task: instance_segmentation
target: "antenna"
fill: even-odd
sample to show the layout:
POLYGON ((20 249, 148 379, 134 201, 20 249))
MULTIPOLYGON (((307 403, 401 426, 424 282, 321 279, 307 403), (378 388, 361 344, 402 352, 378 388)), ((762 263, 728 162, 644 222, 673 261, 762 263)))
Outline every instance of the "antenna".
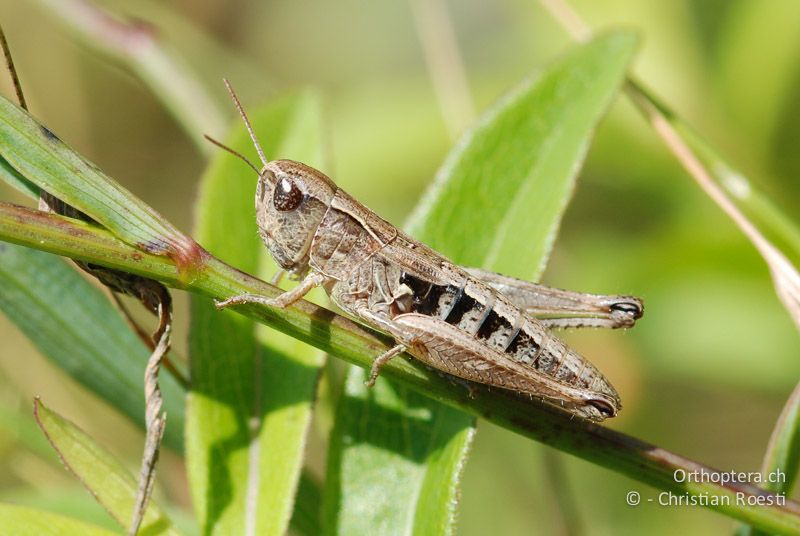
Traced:
POLYGON ((255 171, 257 175, 260 175, 260 170, 248 159, 240 153, 222 143, 208 135, 204 134, 205 139, 220 148, 239 158, 255 171))
POLYGON ((223 78, 224 83, 239 113, 243 120, 251 138, 255 146, 261 161, 265 166, 268 164, 268 160, 256 136, 248 117, 241 104, 232 86, 227 78, 223 78))
POLYGON ((1 26, 0 28, 0 46, 3 50, 6 66, 12 80, 18 102, 20 107, 27 111, 28 110, 18 74, 15 68, 9 47, 4 33, 1 26))

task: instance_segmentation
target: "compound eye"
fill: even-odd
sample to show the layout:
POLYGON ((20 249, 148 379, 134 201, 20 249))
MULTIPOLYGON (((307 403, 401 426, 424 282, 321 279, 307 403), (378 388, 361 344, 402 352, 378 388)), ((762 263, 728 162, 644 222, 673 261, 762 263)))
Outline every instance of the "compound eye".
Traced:
POLYGON ((279 180, 276 185, 273 197, 273 203, 276 210, 285 212, 294 210, 300 205, 303 200, 304 196, 301 190, 289 179, 284 177, 279 180))

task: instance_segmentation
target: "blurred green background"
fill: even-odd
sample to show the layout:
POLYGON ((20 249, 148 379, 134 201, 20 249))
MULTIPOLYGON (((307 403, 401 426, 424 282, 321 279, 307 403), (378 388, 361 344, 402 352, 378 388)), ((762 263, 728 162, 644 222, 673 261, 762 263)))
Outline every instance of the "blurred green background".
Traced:
MULTIPOLYGON (((646 315, 631 332, 568 332, 565 338, 600 367, 621 391, 625 410, 608 425, 722 470, 757 471, 773 425, 800 372, 800 352, 795 328, 775 296, 764 262, 721 211, 694 185, 627 101, 620 97, 598 131, 544 279, 547 284, 585 291, 634 294, 646 300, 646 315)), ((191 65, 215 95, 224 91, 220 79, 227 75, 250 106, 296 87, 317 87, 324 97, 329 163, 325 171, 359 200, 400 226, 454 142, 439 107, 410 2, 203 0, 97 2, 118 12, 153 22, 159 35, 191 65)), ((797 214, 800 124, 800 4, 790 0, 726 1, 586 0, 572 4, 595 29, 619 24, 638 29, 644 41, 634 73, 693 125, 788 214, 797 214)), ((0 14, 32 111, 60 136, 185 231, 191 231, 195 186, 206 161, 146 87, 124 68, 79 44, 41 1, 17 0, 0 2, 0 14)), ((7 318, 0 318, 0 500, 28 504, 98 520, 106 515, 54 459, 31 422, 31 401, 35 394, 136 467, 143 438, 136 428, 41 357, 7 318)), ((558 534, 564 532, 546 466, 552 463, 552 451, 482 422, 464 478, 458 534, 558 534)), ((447 3, 460 48, 469 89, 478 113, 531 71, 571 45, 567 36, 537 2, 461 0, 447 3)), ((733 521, 700 507, 626 506, 625 494, 632 489, 654 499, 658 492, 582 461, 559 455, 565 461, 564 483, 576 509, 578 529, 587 534, 687 534, 730 533, 733 521)), ((180 458, 169 452, 160 471, 158 493, 179 508, 191 508, 180 458)), ((313 430, 308 465, 320 476, 324 465, 324 425, 313 430)), ((176 292, 177 348, 185 354, 186 296, 176 292)), ((2 199, 23 203, 23 199, 2 185, 2 199)), ((3 93, 11 96, 10 82, 2 76, 3 93)))

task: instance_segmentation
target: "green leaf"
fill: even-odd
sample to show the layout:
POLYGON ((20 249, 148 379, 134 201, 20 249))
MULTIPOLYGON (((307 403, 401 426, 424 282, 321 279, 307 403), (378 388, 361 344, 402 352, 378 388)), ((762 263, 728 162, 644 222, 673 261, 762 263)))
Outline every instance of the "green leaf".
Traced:
MULTIPOLYGON (((791 496, 796 482, 800 465, 800 383, 795 388, 787 401, 773 430, 762 465, 762 474, 765 478, 764 489, 787 497, 791 496)), ((741 525, 736 532, 737 536, 768 536, 769 532, 755 529, 747 525, 741 525)))
MULTIPOLYGON (((0 503, 7 501, 17 506, 41 510, 58 515, 67 516, 74 520, 93 524, 104 529, 118 531, 119 527, 116 521, 91 494, 87 493, 79 481, 70 475, 63 476, 72 481, 71 485, 54 485, 44 488, 40 486, 32 487, 22 486, 6 489, 0 498, 0 503)), ((31 427, 47 449, 48 462, 52 462, 57 471, 64 470, 59 457, 42 433, 35 420, 31 418, 30 412, 25 412, 31 427)))
MULTIPOLYGON (((616 32, 580 47, 525 82, 490 110, 453 150, 408 226, 413 235, 458 262, 535 280, 541 275, 594 128, 620 87, 638 40, 630 33, 616 32)), ((474 429, 473 417, 389 382, 379 380, 372 392, 364 387, 365 371, 351 367, 338 411, 331 446, 326 487, 326 529, 329 534, 385 533, 452 534, 460 480, 474 429)))
MULTIPOLYGON (((143 375, 149 351, 133 333, 104 294, 64 262, 46 254, 17 246, 0 244, 0 308, 28 337, 42 353, 80 383, 143 426, 144 416, 143 375)), ((166 427, 164 442, 179 452, 183 447, 183 404, 181 390, 172 377, 165 374, 160 381, 165 399, 165 409, 170 415, 171 426, 166 427)), ((39 188, 17 172, 5 159, 0 158, 0 178, 30 197, 38 199, 39 188)))
MULTIPOLYGON (((143 388, 144 368, 150 352, 131 330, 105 295, 65 262, 49 254, 6 243, 0 243, 0 308, 37 347, 42 354, 80 383, 139 424, 144 423, 144 397, 143 388)), ((165 434, 165 443, 177 450, 182 450, 183 406, 182 389, 169 374, 161 374, 161 385, 169 421, 165 434)))
POLYGON ((97 526, 60 515, 36 509, 6 504, 0 504, 0 526, 5 534, 17 536, 112 536, 116 533, 97 526))
POLYGON ((83 212, 107 228, 125 242, 150 252, 170 256, 185 265, 201 255, 196 243, 182 234, 155 211, 74 151, 25 111, 0 96, 0 155, 23 176, 44 190, 83 212))
POLYGON ((325 534, 397 534, 401 533, 446 534, 452 532, 461 469, 474 432, 474 417, 435 402, 407 388, 382 379, 369 391, 364 385, 368 372, 353 366, 347 376, 345 390, 338 406, 328 456, 328 469, 324 498, 325 534))
POLYGON ((37 199, 39 195, 39 188, 21 175, 3 158, 0 158, 0 178, 8 184, 24 194, 37 199))
POLYGON ((787 401, 774 429, 764 460, 762 471, 768 481, 770 475, 781 473, 786 477, 773 482, 769 481, 764 485, 765 489, 790 496, 797 480, 798 467, 800 467, 800 384, 797 385, 787 401))
MULTIPOLYGON (((137 486, 135 479, 112 455, 100 447, 89 437, 74 425, 46 407, 38 398, 35 404, 35 416, 40 427, 61 458, 65 466, 80 479, 83 484, 123 527, 128 527, 135 502, 137 486)), ((180 535, 178 531, 172 527, 172 523, 155 501, 151 501, 139 532, 139 536, 172 535, 180 535)))
POLYGON ((322 508, 322 492, 320 484, 305 470, 301 475, 298 485, 296 500, 290 523, 291 532, 303 536, 316 536, 321 534, 321 524, 320 515, 322 508))
POLYGON ((570 197, 594 128, 619 88, 638 41, 632 33, 615 32, 579 47, 544 71, 526 80, 486 114, 450 155, 412 219, 410 231, 431 243, 442 244, 438 249, 463 265, 481 267, 524 278, 537 279, 544 267, 558 229, 560 218, 570 197))
MULTIPOLYGON (((187 460, 194 502, 200 524, 205 534, 285 534, 290 519, 302 463, 304 445, 322 359, 319 351, 230 311, 216 311, 208 298, 192 297, 191 345, 192 389, 188 403, 187 460)), ((199 202, 197 236, 213 254, 250 273, 270 278, 277 270, 256 233, 254 202, 257 175, 240 161, 221 151, 204 176, 199 202)), ((279 155, 319 165, 321 154, 320 102, 313 93, 306 93, 282 99, 258 111, 252 118, 267 155, 279 155)), ((236 150, 254 157, 254 149, 241 123, 227 142, 236 150)))

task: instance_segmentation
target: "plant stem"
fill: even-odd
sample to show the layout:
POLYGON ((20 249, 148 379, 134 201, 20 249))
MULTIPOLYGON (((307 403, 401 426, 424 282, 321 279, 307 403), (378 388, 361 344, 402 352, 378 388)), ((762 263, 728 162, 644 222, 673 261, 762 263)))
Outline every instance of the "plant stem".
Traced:
MULTIPOLYGON (((467 390, 419 363, 401 359, 392 361, 383 370, 383 374, 435 399, 473 414, 518 433, 668 492, 718 499, 719 504, 708 504, 710 508, 774 533, 793 534, 800 532, 800 505, 748 484, 730 483, 724 485, 712 482, 676 482, 675 471, 704 472, 719 481, 718 471, 630 436, 578 419, 535 400, 529 400, 510 392, 477 386, 471 398, 467 390)), ((0 202, 0 239, 160 280, 167 285, 216 298, 248 293, 276 296, 279 289, 241 272, 203 251, 190 271, 191 280, 167 257, 153 255, 126 245, 98 227, 74 220, 0 202)), ((237 307, 237 311, 363 368, 368 368, 375 357, 389 348, 390 340, 329 310, 304 301, 282 310, 252 304, 237 307)))

